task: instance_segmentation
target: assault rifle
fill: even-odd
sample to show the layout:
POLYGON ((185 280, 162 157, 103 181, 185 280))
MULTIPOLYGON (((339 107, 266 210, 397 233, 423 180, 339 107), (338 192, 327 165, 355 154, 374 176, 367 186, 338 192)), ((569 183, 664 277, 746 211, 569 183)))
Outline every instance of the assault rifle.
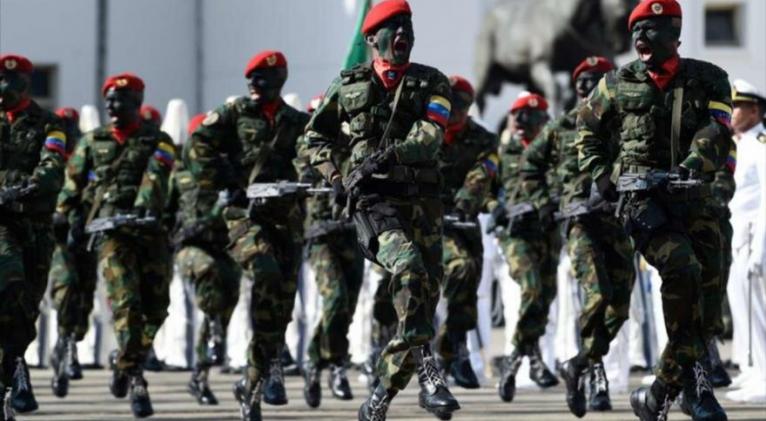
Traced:
POLYGON ((514 220, 536 211, 535 206, 530 202, 522 202, 514 204, 507 203, 505 206, 505 211, 508 222, 507 225, 498 224, 495 219, 491 219, 487 225, 485 232, 498 234, 500 232, 504 230, 509 230, 513 224, 514 220))
POLYGON ((591 186, 589 198, 585 200, 575 201, 568 204, 562 211, 554 213, 554 220, 559 221, 596 212, 612 212, 616 209, 614 204, 603 199, 595 184, 591 186))
POLYGON ((338 231, 351 229, 355 226, 353 222, 330 220, 316 222, 309 227, 306 231, 304 238, 308 240, 313 239, 338 231))
POLYGON ((28 184, 19 184, 0 188, 0 206, 14 212, 24 212, 23 204, 17 203, 19 199, 20 199, 34 192, 37 188, 37 184, 33 183, 28 184))
POLYGON ((159 224, 157 218, 153 216, 140 217, 135 214, 120 214, 109 217, 102 217, 93 219, 85 228, 86 234, 90 234, 90 238, 86 250, 91 251, 96 239, 104 234, 103 233, 125 227, 155 227, 159 224))
POLYGON ((477 227, 477 223, 472 221, 461 221, 459 217, 454 215, 444 215, 444 221, 445 225, 451 227, 459 229, 472 229, 477 227))
POLYGON ((248 186, 246 193, 247 198, 251 200, 251 204, 262 204, 270 199, 292 195, 301 195, 328 194, 332 192, 332 188, 315 188, 309 183, 304 183, 284 181, 269 183, 254 183, 248 186))
POLYGON ((360 187, 362 183, 372 178, 373 174, 370 169, 386 162, 391 159, 391 151, 384 149, 374 152, 364 160, 361 164, 352 169, 347 176, 343 178, 343 185, 347 195, 346 214, 350 218, 353 214, 360 191, 360 187), (367 164, 369 161, 370 165, 367 164))
MULTIPOLYGON (((224 207, 228 206, 230 199, 228 192, 223 190, 218 193, 218 197, 213 207, 208 215, 196 221, 194 225, 190 227, 176 229, 171 241, 174 246, 178 247, 186 241, 190 240, 202 234, 206 231, 210 229, 218 218, 221 218, 222 212, 224 207)), ((176 224, 179 226, 183 224, 176 224)))
POLYGON ((683 179, 679 174, 660 170, 652 170, 645 173, 627 173, 620 176, 618 180, 617 187, 617 192, 628 192, 645 191, 663 187, 669 190, 694 188, 704 184, 703 180, 696 178, 683 179))

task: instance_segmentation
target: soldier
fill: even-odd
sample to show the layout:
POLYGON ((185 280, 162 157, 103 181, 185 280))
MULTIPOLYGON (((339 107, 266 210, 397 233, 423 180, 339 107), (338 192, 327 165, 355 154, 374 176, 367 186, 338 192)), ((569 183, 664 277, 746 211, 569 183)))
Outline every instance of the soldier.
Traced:
MULTIPOLYGON (((522 187, 539 208, 545 207, 550 199, 546 175, 550 169, 554 170, 562 191, 559 219, 564 221, 564 232, 567 237, 568 251, 576 277, 585 292, 585 301, 579 323, 581 345, 579 354, 562 365, 561 374, 567 385, 567 403, 573 414, 581 418, 586 412, 584 383, 579 378, 590 371, 590 409, 598 411, 612 410, 603 358, 607 354, 610 344, 628 317, 631 293, 634 279, 632 245, 619 222, 614 216, 614 209, 599 196, 589 173, 579 170, 575 143, 577 114, 581 104, 548 124, 525 152, 525 162, 521 169, 522 187)), ((608 59, 601 57, 589 57, 579 64, 572 74, 578 96, 582 102, 590 93, 605 73, 614 68, 608 59)))
POLYGON ((731 109, 731 95, 726 73, 711 63, 680 58, 677 52, 681 28, 681 8, 677 0, 649 0, 639 3, 629 17, 629 27, 638 59, 605 76, 580 110, 578 117, 578 144, 580 169, 591 173, 600 193, 606 200, 616 201, 621 194, 620 214, 636 248, 661 276, 663 306, 669 341, 663 352, 654 383, 649 387, 642 387, 631 394, 631 407, 642 421, 665 419, 674 399, 682 388, 694 420, 726 420, 726 414, 716 400, 701 360, 705 353, 705 331, 702 326, 714 323, 711 314, 699 314, 703 296, 720 292, 720 230, 718 218, 706 204, 710 196, 710 182, 727 157, 731 142, 729 124, 731 109), (609 145, 610 135, 615 128, 620 134, 617 159, 613 162, 609 145))
POLYGON ((476 388, 480 386, 470 362, 466 341, 467 332, 477 327, 477 290, 481 274, 483 252, 480 227, 477 216, 485 204, 498 172, 497 137, 468 117, 468 111, 474 99, 474 89, 467 80, 459 76, 451 76, 452 109, 439 156, 439 168, 444 180, 444 186, 441 194, 446 214, 455 219, 445 222, 443 252, 444 278, 442 284, 442 293, 447 301, 447 316, 437 335, 438 351, 443 362, 443 368, 452 375, 458 385, 465 388, 476 388))
MULTIPOLYGON (((553 212, 558 205, 551 196, 538 200, 538 207, 526 197, 522 187, 520 171, 526 159, 523 154, 548 120, 547 102, 541 95, 524 92, 512 104, 509 115, 509 128, 502 133, 500 150, 502 187, 505 191, 504 203, 490 205, 497 225, 506 225, 498 237, 509 266, 511 278, 518 282, 521 288, 521 302, 518 320, 513 338, 513 351, 503 359, 501 377, 497 387, 499 395, 504 402, 512 402, 515 392, 515 377, 524 355, 530 359, 530 377, 539 387, 546 388, 558 385, 558 379, 552 374, 543 361, 539 346, 539 338, 544 334, 550 305, 556 295, 556 276, 560 247, 559 233, 553 219, 553 212)), ((549 196, 557 195, 557 187, 553 185, 549 196)))
MULTIPOLYGON (((176 166, 171 176, 168 205, 165 210, 165 224, 174 233, 172 242, 176 250, 176 265, 184 281, 194 286, 197 306, 204 314, 195 348, 196 363, 187 388, 201 405, 217 405, 218 401, 207 383, 210 366, 222 364, 225 356, 225 342, 227 327, 238 298, 241 269, 225 250, 228 240, 217 191, 199 189, 190 173, 182 164, 176 166)), ((190 136, 206 117, 201 113, 190 120, 188 130, 190 136)))
MULTIPOLYGON (((51 363, 54 373, 51 384, 54 395, 64 397, 68 392, 69 380, 78 380, 82 378, 82 370, 77 357, 76 343, 83 339, 88 329, 88 318, 93 307, 94 295, 97 279, 97 265, 95 255, 87 250, 84 229, 85 218, 88 212, 87 203, 92 203, 92 198, 87 198, 70 210, 71 216, 56 212, 53 216, 54 233, 56 242, 49 277, 51 281, 51 295, 57 314, 58 338, 51 356, 51 363), (70 228, 69 220, 75 221, 70 228)), ((78 127, 79 117, 77 111, 71 108, 62 108, 55 112, 65 123, 67 138, 67 159, 71 156, 82 135, 78 127)))
POLYGON ((93 233, 89 242, 96 247, 101 274, 105 280, 113 315, 118 348, 111 356, 112 376, 109 386, 111 393, 118 398, 124 398, 130 389, 131 409, 135 417, 148 417, 153 411, 142 367, 157 331, 165 319, 169 302, 168 289, 171 271, 166 234, 159 223, 167 193, 168 177, 173 165, 175 152, 169 136, 143 121, 139 113, 144 91, 144 82, 129 72, 108 77, 103 85, 102 92, 111 122, 105 126, 86 133, 69 162, 66 182, 56 211, 68 215, 71 227, 76 224, 74 208, 91 198, 84 226, 92 231, 96 222, 114 225, 93 233), (116 221, 126 219, 136 221, 130 225, 116 221))
POLYGON ((442 274, 442 223, 443 207, 439 198, 441 178, 437 166, 438 153, 450 111, 450 89, 448 79, 436 69, 408 61, 414 40, 409 3, 403 0, 384 0, 371 9, 363 21, 362 32, 373 53, 373 61, 343 72, 329 87, 322 103, 313 115, 305 130, 312 164, 333 187, 335 204, 342 205, 348 201, 347 209, 353 216, 357 231, 357 237, 365 257, 381 265, 392 277, 390 290, 398 317, 397 332, 382 352, 377 365, 380 381, 371 395, 359 409, 359 420, 384 419, 391 399, 406 386, 417 366, 420 388, 419 405, 442 419, 449 419, 459 405, 450 393, 431 352, 429 342, 434 334, 432 323, 442 274), (335 151, 342 147, 350 148, 351 171, 344 175, 334 161, 335 151), (342 124, 349 124, 348 140, 338 137, 342 124))
POLYGON ((42 109, 30 96, 30 76, 34 67, 27 58, 12 54, 0 55, 0 144, 2 148, 0 159, 0 256, 2 263, 0 273, 0 379, 2 398, 0 405, 0 419, 13 419, 13 408, 21 412, 35 411, 38 405, 34 396, 27 366, 23 357, 27 347, 36 336, 35 323, 39 313, 39 304, 45 292, 53 245, 51 217, 57 194, 62 185, 67 140, 63 124, 55 115, 42 109))
POLYGON ((146 104, 142 105, 139 111, 142 119, 147 123, 151 124, 155 126, 159 129, 162 123, 162 118, 160 112, 154 107, 150 105, 146 104))
MULTIPOLYGON (((314 271, 318 288, 322 298, 321 316, 308 349, 308 360, 303 370, 305 378, 304 396, 309 407, 318 407, 321 399, 320 377, 322 369, 329 368, 328 386, 335 398, 349 400, 354 398, 345 372, 349 357, 347 336, 362 282, 364 267, 364 260, 356 244, 356 234, 352 224, 341 217, 339 208, 331 197, 316 197, 307 199, 306 237, 309 261, 314 271)), ((310 166, 309 145, 304 137, 299 140, 296 164, 302 181, 322 186, 327 186, 320 174, 310 166)), ((334 150, 334 160, 344 174, 348 173, 350 150, 346 146, 334 150)), ((323 97, 312 99, 308 110, 311 114, 321 103, 323 97)))
POLYGON ((279 95, 287 77, 287 61, 281 52, 268 50, 255 55, 247 64, 244 73, 251 96, 238 98, 211 111, 193 135, 184 151, 186 164, 200 190, 215 192, 225 189, 228 193, 228 205, 223 214, 229 233, 229 251, 253 282, 251 309, 253 333, 249 348, 247 372, 243 379, 235 384, 235 396, 240 404, 242 419, 261 420, 261 393, 265 402, 274 405, 287 404, 280 354, 285 342, 285 331, 293 309, 301 251, 303 217, 298 194, 290 194, 249 204, 245 192, 248 185, 257 182, 298 181, 292 162, 296 155, 296 142, 308 120, 308 115, 285 104, 279 95))

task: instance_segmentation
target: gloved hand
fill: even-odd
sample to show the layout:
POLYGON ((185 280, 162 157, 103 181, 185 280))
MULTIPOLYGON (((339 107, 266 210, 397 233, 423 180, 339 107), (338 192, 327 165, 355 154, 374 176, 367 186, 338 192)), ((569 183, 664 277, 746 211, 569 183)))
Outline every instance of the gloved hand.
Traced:
POLYGON ((52 221, 53 229, 54 236, 57 243, 66 243, 69 230, 69 223, 65 214, 55 212, 52 217, 52 221))
POLYGON ((345 206, 347 199, 347 194, 344 187, 342 182, 341 177, 335 177, 332 182, 332 188, 333 190, 331 196, 333 204, 337 206, 345 206))
POLYGON ((603 199, 609 202, 618 202, 619 196, 615 184, 611 180, 609 174, 602 174, 596 181, 596 186, 600 194, 603 199))
POLYGON ((360 172, 368 177, 374 173, 381 173, 386 171, 395 161, 395 155, 392 148, 388 148, 384 150, 377 151, 362 163, 360 167, 360 172))
POLYGON ((226 206, 234 206, 244 208, 248 206, 248 200, 247 195, 245 190, 237 186, 231 186, 226 188, 226 195, 228 196, 226 200, 226 206))
POLYGON ((502 204, 498 204, 498 206, 490 213, 494 221, 496 226, 501 227, 507 227, 510 221, 507 212, 506 208, 502 204))
POLYGON ((85 217, 79 216, 74 218, 71 222, 67 238, 67 244, 68 248, 73 249, 82 244, 86 241, 87 236, 85 232, 85 217))
POLYGON ((454 213, 460 222, 467 222, 471 219, 470 210, 471 207, 468 201, 464 200, 458 200, 455 205, 454 209, 454 213))
POLYGON ((544 230, 550 229, 555 223, 555 219, 554 215, 557 207, 556 205, 551 203, 543 206, 538 210, 538 217, 540 221, 541 225, 544 230))
POLYGON ((683 181, 698 178, 698 174, 697 172, 682 165, 672 168, 670 172, 671 176, 675 177, 679 180, 683 181))

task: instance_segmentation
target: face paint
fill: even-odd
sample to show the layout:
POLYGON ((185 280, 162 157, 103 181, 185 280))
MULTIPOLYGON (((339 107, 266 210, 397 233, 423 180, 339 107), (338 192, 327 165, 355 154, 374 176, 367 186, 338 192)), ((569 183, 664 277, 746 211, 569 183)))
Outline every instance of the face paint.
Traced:
POLYGON ((372 42, 373 49, 376 56, 383 60, 395 65, 401 65, 409 62, 411 50, 414 44, 414 33, 410 16, 405 15, 399 15, 388 20, 375 32, 372 42))
POLYGON ((23 101, 28 96, 29 80, 27 76, 13 71, 6 72, 0 72, 0 109, 7 110, 11 110, 23 101))
POLYGON ((280 97, 281 91, 287 77, 287 70, 284 68, 271 68, 267 69, 259 69, 251 72, 248 81, 248 88, 252 99, 259 103, 267 103, 272 102, 280 97))
POLYGON ((534 139, 548 120, 548 116, 546 112, 540 110, 528 108, 523 108, 512 114, 513 122, 512 126, 514 135, 529 140, 534 139))
POLYGON ((680 25, 675 22, 679 18, 674 18, 665 16, 641 20, 634 24, 632 31, 632 38, 634 47, 641 61, 651 70, 657 70, 668 59, 677 54, 678 42, 680 35, 680 25))
POLYGON ((112 88, 107 91, 104 100, 108 115, 112 124, 119 128, 126 127, 137 122, 140 118, 139 110, 143 99, 143 94, 129 90, 112 88))
POLYGON ((452 98, 450 114, 448 123, 450 126, 455 125, 463 124, 467 118, 469 109, 472 102, 470 95, 461 91, 456 91, 452 90, 452 98))
POLYGON ((581 72, 575 81, 575 89, 579 98, 586 98, 590 93, 597 85, 600 80, 604 74, 599 72, 581 72))

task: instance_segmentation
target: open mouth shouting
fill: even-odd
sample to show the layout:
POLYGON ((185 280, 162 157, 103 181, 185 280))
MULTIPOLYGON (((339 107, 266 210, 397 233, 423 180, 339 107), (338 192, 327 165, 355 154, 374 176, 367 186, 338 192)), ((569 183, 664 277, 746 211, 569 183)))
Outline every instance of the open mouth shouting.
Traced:
POLYGON ((409 43, 406 37, 397 33, 393 41, 393 49, 396 55, 406 55, 408 51, 409 47, 409 43))
POLYGON ((638 54, 639 58, 642 62, 648 62, 652 58, 653 52, 651 48, 648 43, 642 40, 637 40, 635 44, 635 48, 638 54))

